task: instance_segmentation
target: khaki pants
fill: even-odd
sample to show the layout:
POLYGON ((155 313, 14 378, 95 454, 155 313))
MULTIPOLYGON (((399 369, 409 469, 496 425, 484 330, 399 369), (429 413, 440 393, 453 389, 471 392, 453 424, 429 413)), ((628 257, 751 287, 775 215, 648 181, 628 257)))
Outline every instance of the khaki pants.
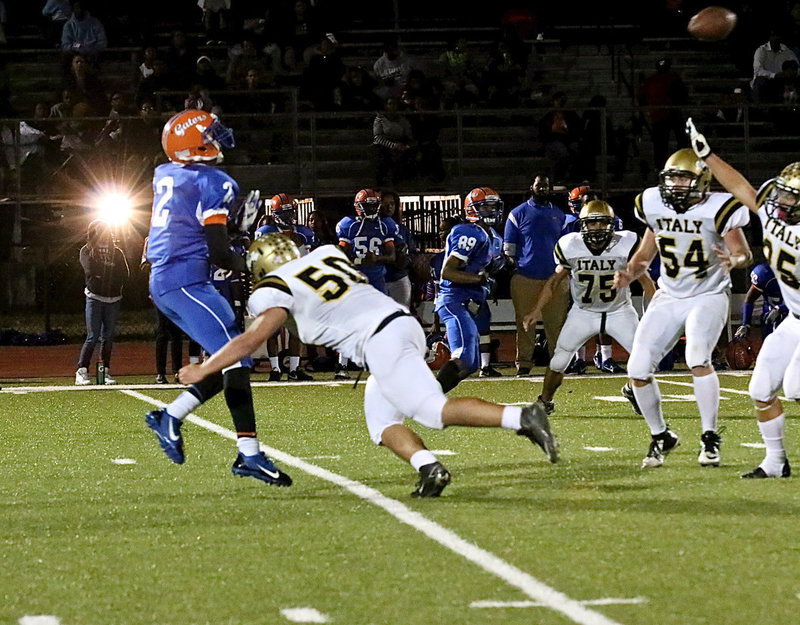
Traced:
MULTIPOLYGON (((523 317, 532 309, 539 298, 546 281, 529 278, 516 274, 511 277, 510 290, 515 312, 517 330, 516 341, 516 364, 518 368, 523 367, 530 368, 532 364, 532 356, 535 333, 535 327, 526 332, 522 324, 523 317)), ((558 337, 567 315, 569 303, 568 281, 564 280, 542 312, 542 319, 549 352, 551 357, 554 352, 558 337)))

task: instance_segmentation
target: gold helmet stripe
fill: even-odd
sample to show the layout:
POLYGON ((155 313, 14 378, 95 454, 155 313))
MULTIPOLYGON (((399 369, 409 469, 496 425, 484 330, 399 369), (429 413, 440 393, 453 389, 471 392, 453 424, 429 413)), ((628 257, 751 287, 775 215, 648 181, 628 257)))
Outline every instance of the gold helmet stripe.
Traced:
POLYGON ((715 225, 716 231, 720 234, 722 234, 726 225, 731 217, 742 205, 739 201, 732 197, 724 203, 715 216, 715 225))
POLYGON ((761 207, 764 203, 774 188, 775 184, 774 178, 773 180, 764 185, 761 190, 757 193, 756 200, 756 206, 761 207))

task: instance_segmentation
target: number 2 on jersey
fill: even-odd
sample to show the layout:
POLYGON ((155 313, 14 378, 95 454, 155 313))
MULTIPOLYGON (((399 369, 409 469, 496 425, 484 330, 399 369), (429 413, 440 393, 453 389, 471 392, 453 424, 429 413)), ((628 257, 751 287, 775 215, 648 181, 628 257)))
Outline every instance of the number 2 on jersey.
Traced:
POLYGON ((151 225, 155 227, 162 227, 166 226, 170 208, 166 208, 166 205, 173 196, 174 180, 172 176, 166 176, 156 181, 155 186, 155 194, 158 199, 153 209, 151 220, 151 225))

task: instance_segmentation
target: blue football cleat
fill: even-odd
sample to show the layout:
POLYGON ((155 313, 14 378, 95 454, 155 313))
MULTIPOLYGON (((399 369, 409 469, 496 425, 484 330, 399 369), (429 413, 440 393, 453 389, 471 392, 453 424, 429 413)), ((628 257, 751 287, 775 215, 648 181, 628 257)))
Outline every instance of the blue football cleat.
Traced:
POLYGON ((161 447, 171 461, 178 464, 182 464, 185 460, 183 448, 183 440, 180 430, 182 425, 182 421, 171 416, 163 409, 149 412, 146 416, 146 423, 155 433, 161 447))
POLYGON ((232 474, 244 477, 253 477, 272 485, 283 486, 289 486, 293 483, 289 475, 283 472, 262 452, 254 456, 245 456, 239 453, 231 469, 232 474))

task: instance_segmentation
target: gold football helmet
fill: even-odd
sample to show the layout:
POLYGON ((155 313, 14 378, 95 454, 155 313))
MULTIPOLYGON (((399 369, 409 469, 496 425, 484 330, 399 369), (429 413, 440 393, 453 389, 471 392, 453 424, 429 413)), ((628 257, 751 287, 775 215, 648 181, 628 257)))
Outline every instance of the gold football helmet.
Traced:
POLYGON ((245 260, 252 276, 253 288, 258 288, 267 278, 269 273, 281 266, 301 256, 299 248, 289 237, 276 233, 272 233, 256 239, 248 249, 245 260))
POLYGON ((592 200, 585 204, 581 209, 579 214, 580 232, 585 243, 592 251, 603 251, 610 242, 614 232, 615 213, 612 207, 606 202, 598 200, 592 200))
POLYGON ((704 200, 710 186, 712 175, 707 165, 689 147, 677 151, 667 160, 663 170, 659 174, 659 189, 663 202, 679 213, 685 212, 698 203, 704 200))
POLYGON ((791 225, 800 224, 800 162, 794 162, 785 167, 774 181, 773 188, 764 202, 765 210, 770 217, 791 225))

